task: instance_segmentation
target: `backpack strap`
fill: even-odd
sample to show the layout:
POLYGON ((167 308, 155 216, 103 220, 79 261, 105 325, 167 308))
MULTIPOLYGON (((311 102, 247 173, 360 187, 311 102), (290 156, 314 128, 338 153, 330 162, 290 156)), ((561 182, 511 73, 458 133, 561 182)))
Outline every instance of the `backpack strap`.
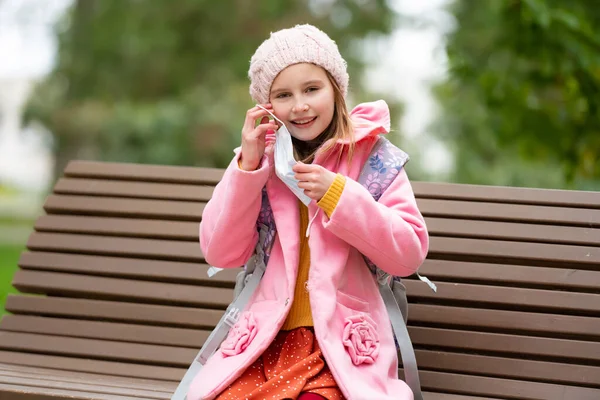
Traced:
MULTIPOLYGON (((407 328, 404 317, 398 304, 391 287, 394 277, 378 268, 366 255, 365 260, 372 273, 376 276, 380 293, 385 305, 400 352, 406 382, 412 391, 415 400, 423 400, 415 353, 407 328)), ((404 152, 382 136, 378 136, 377 141, 374 145, 367 161, 364 165, 358 180, 369 192, 377 202, 409 160, 408 154, 404 152)))

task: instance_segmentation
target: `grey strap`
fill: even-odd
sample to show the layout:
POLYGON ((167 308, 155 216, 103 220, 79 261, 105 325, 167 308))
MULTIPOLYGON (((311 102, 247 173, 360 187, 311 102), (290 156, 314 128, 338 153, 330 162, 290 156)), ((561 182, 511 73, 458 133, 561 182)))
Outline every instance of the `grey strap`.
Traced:
POLYGON ((399 307, 393 294, 389 279, 378 279, 380 293, 384 301, 393 330, 400 349, 405 378, 407 384, 413 392, 414 400, 423 400, 417 365, 416 358, 406 325, 399 307))
POLYGON ((227 336, 231 328, 239 319, 241 313, 245 308, 253 294, 258 286, 266 268, 264 261, 264 255, 262 245, 265 239, 266 231, 262 228, 255 253, 251 258, 246 265, 246 269, 253 272, 244 288, 236 299, 232 302, 215 328, 207 339, 181 381, 170 400, 185 400, 190 385, 192 381, 227 336))

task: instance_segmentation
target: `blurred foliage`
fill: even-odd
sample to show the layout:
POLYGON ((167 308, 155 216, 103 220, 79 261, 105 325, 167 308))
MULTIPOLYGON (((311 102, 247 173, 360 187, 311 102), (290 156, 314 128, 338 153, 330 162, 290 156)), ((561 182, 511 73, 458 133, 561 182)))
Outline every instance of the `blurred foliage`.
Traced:
POLYGON ((600 27, 600 8, 596 2, 585 0, 498 0, 492 1, 456 0, 448 7, 457 24, 447 38, 447 52, 449 64, 448 79, 434 88, 443 112, 434 127, 434 133, 451 147, 456 161, 453 180, 462 182, 502 184, 506 185, 600 189, 600 37, 597 33, 600 27))
MULTIPOLYGON (((240 131, 246 111, 252 104, 249 94, 247 73, 250 58, 259 44, 273 31, 300 23, 312 23, 328 33, 338 44, 349 65, 351 77, 359 77, 366 63, 356 44, 361 38, 390 34, 396 17, 385 0, 362 1, 352 0, 233 0, 211 1, 204 0, 152 1, 118 0, 77 0, 57 27, 58 43, 58 60, 55 69, 37 88, 27 108, 26 119, 38 119, 55 134, 56 172, 60 173, 69 159, 93 159, 147 163, 217 166, 225 167, 232 155, 231 149, 239 145, 240 131)), ((360 79, 352 79, 352 93, 357 98, 364 98, 366 93, 360 79)))

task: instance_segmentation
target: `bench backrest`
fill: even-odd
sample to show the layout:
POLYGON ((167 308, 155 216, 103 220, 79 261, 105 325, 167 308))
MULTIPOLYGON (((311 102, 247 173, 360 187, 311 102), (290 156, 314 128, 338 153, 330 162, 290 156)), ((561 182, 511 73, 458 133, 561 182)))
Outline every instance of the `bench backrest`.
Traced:
MULTIPOLYGON (((11 314, 0 321, 0 362, 171 381, 178 381, 230 301, 236 270, 225 271, 210 279, 198 243, 198 227, 204 206, 224 171, 213 169, 85 162, 71 162, 44 205, 45 215, 38 219, 12 284, 22 293, 8 297, 6 308, 11 314)), ((427 286, 412 278, 405 280, 409 297, 409 328, 415 347, 425 391, 530 399, 600 399, 600 193, 509 188, 415 182, 413 186, 430 231, 431 250, 422 272, 438 284, 438 294, 432 293, 427 286)))

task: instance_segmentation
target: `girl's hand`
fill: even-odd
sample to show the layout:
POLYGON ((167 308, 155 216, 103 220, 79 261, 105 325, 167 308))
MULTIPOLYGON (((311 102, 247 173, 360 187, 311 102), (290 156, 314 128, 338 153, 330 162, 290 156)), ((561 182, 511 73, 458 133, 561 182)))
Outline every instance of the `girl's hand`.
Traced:
POLYGON ((313 200, 320 201, 336 178, 336 174, 319 165, 310 164, 306 164, 299 162, 293 166, 293 170, 295 173, 295 177, 299 182, 298 186, 303 189, 305 194, 313 200))
MULTIPOLYGON (((276 131, 278 127, 275 121, 269 120, 267 111, 256 106, 248 110, 242 131, 241 162, 242 169, 249 171, 253 171, 257 169, 265 152, 266 142, 266 136, 269 131, 276 131), (260 123, 256 125, 257 119, 260 119, 260 123)), ((272 111, 271 103, 263 106, 270 111, 272 111)))

